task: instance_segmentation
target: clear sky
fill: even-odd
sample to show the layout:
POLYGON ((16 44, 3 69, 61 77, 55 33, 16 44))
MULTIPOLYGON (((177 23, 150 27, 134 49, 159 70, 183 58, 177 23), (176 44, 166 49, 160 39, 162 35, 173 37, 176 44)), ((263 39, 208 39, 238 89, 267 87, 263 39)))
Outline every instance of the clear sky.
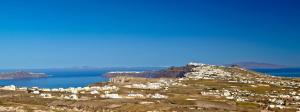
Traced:
POLYGON ((248 61, 263 62, 295 66, 300 66, 300 4, 299 0, 0 0, 0 68, 34 68, 57 67, 88 66, 108 67, 117 66, 159 66, 182 65, 192 61, 216 64, 221 64, 248 61))

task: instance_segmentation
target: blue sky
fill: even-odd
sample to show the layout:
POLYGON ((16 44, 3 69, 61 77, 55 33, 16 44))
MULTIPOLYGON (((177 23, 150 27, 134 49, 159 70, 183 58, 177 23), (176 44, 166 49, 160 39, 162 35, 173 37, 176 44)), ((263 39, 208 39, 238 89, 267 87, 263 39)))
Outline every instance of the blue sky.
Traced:
POLYGON ((161 66, 182 65, 192 61, 216 64, 222 64, 246 61, 251 61, 272 63, 293 66, 300 66, 300 2, 297 0, 25 0, 1 0, 0 5, 0 68, 36 68, 59 67, 86 66, 111 67, 114 66, 161 66))

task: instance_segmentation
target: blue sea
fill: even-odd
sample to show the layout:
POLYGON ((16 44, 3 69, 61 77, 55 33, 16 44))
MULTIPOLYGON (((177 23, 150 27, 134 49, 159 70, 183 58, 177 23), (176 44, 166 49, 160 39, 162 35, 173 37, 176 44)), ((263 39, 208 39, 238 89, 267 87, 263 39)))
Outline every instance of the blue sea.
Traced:
POLYGON ((291 77, 300 77, 300 68, 283 68, 279 69, 253 69, 254 71, 267 74, 275 76, 291 77))
MULTIPOLYGON (((153 68, 149 67, 150 68, 122 68, 100 69, 46 69, 24 70, 21 71, 28 71, 33 72, 44 73, 48 74, 49 77, 45 78, 25 79, 15 80, 0 80, 0 86, 9 85, 15 85, 21 87, 25 86, 26 87, 34 87, 36 86, 42 88, 58 88, 63 87, 61 88, 76 87, 84 87, 89 85, 90 84, 98 82, 104 82, 109 80, 108 78, 103 75, 106 73, 112 71, 142 71, 157 70, 162 69, 164 68, 154 67, 153 68)), ((292 77, 300 77, 300 68, 289 68, 287 69, 252 69, 255 71, 268 74, 271 75, 277 76, 292 77)), ((15 71, 17 70, 0 70, 0 72, 15 71)))
MULTIPOLYGON (((157 70, 162 68, 156 67, 152 67, 154 68, 148 67, 150 68, 119 68, 99 69, 45 69, 25 70, 21 70, 24 71, 40 73, 45 73, 49 76, 46 78, 36 78, 28 79, 8 80, 0 80, 0 86, 11 85, 15 85, 21 87, 31 87, 50 88, 58 88, 79 87, 84 87, 89 85, 90 84, 98 82, 104 82, 109 80, 108 78, 104 76, 106 72, 115 71, 142 71, 157 70)), ((0 72, 21 71, 19 70, 0 70, 0 72)))

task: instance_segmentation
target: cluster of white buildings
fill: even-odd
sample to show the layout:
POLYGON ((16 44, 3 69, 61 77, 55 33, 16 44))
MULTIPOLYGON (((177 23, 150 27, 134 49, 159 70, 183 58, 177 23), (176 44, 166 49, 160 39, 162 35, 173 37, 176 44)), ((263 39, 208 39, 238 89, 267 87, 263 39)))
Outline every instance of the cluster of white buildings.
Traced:
POLYGON ((113 98, 111 99, 124 98, 121 96, 118 95, 120 94, 105 94, 100 96, 102 97, 100 98, 113 98))
POLYGON ((73 94, 69 95, 64 95, 60 96, 64 99, 71 100, 78 100, 79 98, 76 94, 73 94))
POLYGON ((145 95, 137 93, 131 93, 126 96, 124 94, 123 96, 115 93, 113 94, 104 94, 99 97, 104 98, 109 98, 113 99, 126 98, 138 98, 142 99, 146 98, 157 99, 165 99, 169 97, 165 95, 163 95, 158 93, 145 95))
POLYGON ((136 84, 131 84, 123 86, 127 88, 143 89, 151 89, 153 90, 166 88, 171 85, 174 85, 174 83, 179 84, 174 81, 169 79, 168 80, 166 79, 161 79, 157 82, 155 82, 149 83, 151 82, 144 84, 140 83, 136 84))
POLYGON ((129 98, 144 98, 146 97, 142 94, 136 93, 131 93, 127 95, 129 98))
MULTIPOLYGON (((59 99, 76 100, 80 100, 78 94, 85 94, 98 95, 102 98, 110 98, 114 99, 125 98, 143 98, 160 99, 169 98, 165 95, 162 95, 158 93, 145 95, 137 93, 130 93, 127 95, 120 95, 116 93, 119 89, 119 88, 115 86, 108 86, 108 85, 101 87, 97 86, 91 87, 82 87, 72 88, 74 87, 66 88, 55 88, 51 89, 34 87, 32 88, 24 88, 26 87, 18 88, 13 85, 9 85, 11 86, 5 86, 0 88, 2 90, 10 90, 15 91, 22 90, 30 92, 31 94, 38 95, 43 98, 55 98, 59 99), (52 96, 51 92, 58 92, 65 93, 67 94, 63 94, 59 97, 56 96, 52 96)), ((168 81, 162 80, 157 83, 137 84, 130 85, 129 89, 130 88, 151 89, 160 89, 166 85, 169 85, 168 81)))
POLYGON ((146 84, 136 84, 126 85, 123 87, 129 88, 144 89, 161 89, 164 85, 160 83, 148 83, 146 84))
POLYGON ((127 98, 143 98, 141 99, 145 98, 158 99, 167 99, 168 97, 168 96, 157 93, 153 94, 149 94, 145 95, 137 93, 135 94, 130 93, 132 94, 128 94, 127 98))
POLYGON ((222 89, 224 90, 205 90, 207 91, 203 90, 201 93, 202 95, 207 96, 223 97, 230 100, 234 100, 240 102, 244 102, 250 100, 246 97, 244 96, 254 96, 255 94, 248 91, 243 91, 236 89, 232 90, 226 89, 222 89))
POLYGON ((292 80, 285 80, 279 77, 270 76, 266 75, 263 75, 253 72, 250 73, 249 71, 242 69, 243 74, 241 74, 237 72, 233 74, 230 73, 225 71, 219 67, 218 67, 211 65, 192 63, 191 62, 190 66, 194 66, 194 68, 192 68, 192 72, 188 73, 185 74, 186 77, 190 79, 217 79, 226 80, 231 83, 238 83, 251 84, 250 86, 254 88, 259 87, 266 87, 275 86, 285 88, 290 88, 290 90, 283 90, 286 91, 290 91, 289 93, 271 92, 266 91, 267 94, 261 94, 253 93, 249 91, 233 90, 214 90, 202 91, 201 94, 204 95, 220 97, 221 96, 227 98, 225 99, 234 100, 240 102, 249 101, 248 97, 255 97, 257 96, 262 97, 269 98, 268 103, 266 104, 268 108, 277 108, 281 109, 290 108, 295 108, 290 106, 288 108, 286 105, 288 101, 288 105, 300 105, 300 90, 298 91, 293 90, 300 87, 300 83, 292 80))
POLYGON ((52 98, 52 95, 48 93, 43 93, 39 95, 43 98, 52 98))
POLYGON ((148 98, 159 99, 167 99, 168 97, 169 96, 158 94, 160 93, 157 93, 153 94, 148 94, 147 96, 148 98))
POLYGON ((186 73, 185 76, 186 77, 190 79, 216 79, 230 77, 231 75, 230 73, 223 70, 219 67, 218 66, 203 64, 191 63, 187 65, 189 66, 193 66, 192 71, 193 72, 186 73))
POLYGON ((114 86, 109 86, 108 85, 101 87, 97 86, 87 87, 78 87, 76 88, 72 87, 64 89, 65 88, 54 88, 49 91, 56 92, 66 92, 76 94, 80 92, 80 93, 85 94, 86 92, 90 92, 92 94, 98 93, 95 91, 118 91, 119 89, 118 87, 114 86))
POLYGON ((269 106, 267 107, 272 108, 278 108, 282 109, 285 108, 289 108, 285 106, 287 103, 287 101, 289 105, 300 105, 300 93, 295 91, 290 91, 290 92, 285 94, 281 93, 279 93, 276 91, 272 91, 270 92, 266 95, 265 96, 269 98, 269 106))
MULTIPOLYGON (((81 87, 73 88, 75 87, 65 88, 51 88, 53 89, 46 88, 30 87, 32 88, 22 87, 19 88, 14 85, 9 85, 11 86, 6 86, 0 87, 0 90, 20 91, 26 91, 32 94, 37 95, 38 95, 43 98, 60 98, 64 99, 77 100, 79 99, 77 94, 90 94, 94 95, 96 94, 100 94, 100 92, 107 94, 111 92, 115 92, 119 90, 119 88, 115 86, 111 86, 107 85, 102 87, 97 86, 91 87, 81 87), (60 97, 56 97, 51 95, 51 92, 70 93, 69 94, 71 93, 71 95, 63 95, 60 97)), ((109 94, 108 96, 110 97, 109 94)))

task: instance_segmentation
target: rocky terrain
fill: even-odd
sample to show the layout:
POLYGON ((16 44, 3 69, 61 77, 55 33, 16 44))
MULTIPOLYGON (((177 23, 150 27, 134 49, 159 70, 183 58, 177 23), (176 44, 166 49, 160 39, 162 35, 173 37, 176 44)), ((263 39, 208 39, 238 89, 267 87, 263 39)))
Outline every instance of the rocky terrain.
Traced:
POLYGON ((38 73, 26 72, 20 71, 18 72, 4 72, 0 73, 0 80, 3 79, 17 79, 32 78, 38 78, 47 77, 47 74, 42 73, 38 73))
MULTIPOLYGON (((66 88, 40 88, 36 87, 32 88, 9 86, 0 87, 0 111, 38 112, 102 112, 191 112, 295 112, 300 110, 300 79, 296 78, 275 77, 258 73, 248 70, 236 67, 229 67, 219 66, 197 63, 190 63, 182 67, 170 68, 166 70, 159 71, 153 73, 162 73, 167 75, 159 75, 160 78, 145 78, 138 75, 138 77, 132 77, 132 72, 127 72, 124 74, 117 72, 119 75, 112 76, 109 82, 92 84, 88 87, 66 88)), ((135 72, 137 75, 141 72, 135 72)))

